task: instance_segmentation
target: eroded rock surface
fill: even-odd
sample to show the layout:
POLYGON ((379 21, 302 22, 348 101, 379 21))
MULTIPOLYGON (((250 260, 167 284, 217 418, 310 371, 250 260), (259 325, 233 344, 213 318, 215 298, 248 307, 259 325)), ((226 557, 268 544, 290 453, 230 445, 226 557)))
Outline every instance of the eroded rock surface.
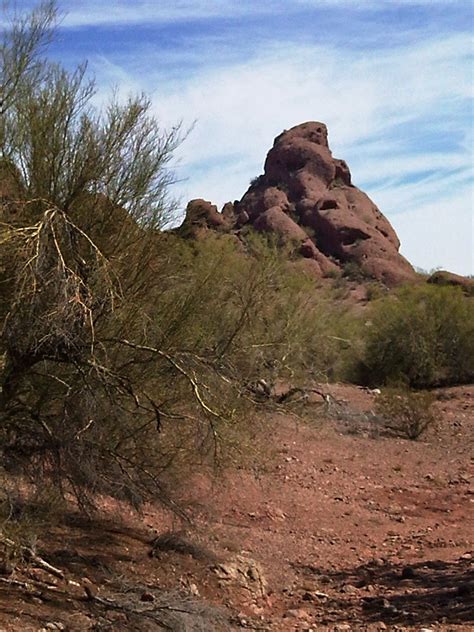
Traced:
POLYGON ((323 123, 307 122, 282 133, 276 139, 266 158, 263 175, 255 179, 241 200, 232 204, 227 204, 221 214, 208 202, 193 200, 188 206, 182 231, 194 234, 205 227, 238 234, 245 226, 252 226, 255 230, 274 234, 281 242, 290 242, 296 245, 302 257, 313 261, 311 269, 315 275, 324 275, 351 262, 358 264, 364 273, 390 286, 414 279, 415 275, 412 267, 399 253, 399 241, 391 225, 368 196, 352 184, 350 170, 345 162, 334 158, 329 148, 327 128, 323 123))

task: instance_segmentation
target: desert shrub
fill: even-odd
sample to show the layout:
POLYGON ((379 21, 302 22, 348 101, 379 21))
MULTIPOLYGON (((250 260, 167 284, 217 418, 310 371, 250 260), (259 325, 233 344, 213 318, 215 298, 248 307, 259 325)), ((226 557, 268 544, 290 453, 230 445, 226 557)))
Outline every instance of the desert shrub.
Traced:
POLYGON ((342 274, 341 270, 338 268, 330 268, 324 273, 324 277, 330 279, 337 279, 341 278, 342 274))
MULTIPOLYGON (((159 473, 169 459, 160 444, 161 417, 169 412, 155 383, 161 375, 173 375, 177 385, 186 382, 188 401, 200 393, 190 372, 168 353, 146 350, 149 310, 145 298, 153 281, 153 261, 156 230, 166 223, 175 208, 167 192, 173 173, 167 168, 179 139, 178 129, 162 130, 150 111, 150 103, 145 96, 132 97, 123 104, 113 97, 102 111, 93 107, 94 81, 87 78, 84 66, 70 72, 46 59, 46 47, 53 34, 56 19, 55 2, 43 2, 30 13, 14 15, 10 24, 2 29, 0 44, 0 149, 2 200, 0 207, 0 457, 9 474, 26 475, 41 487, 52 484, 63 497, 73 493, 82 507, 90 506, 95 494, 105 492, 137 505, 149 496, 166 496, 160 486, 159 473)), ((9 16, 6 4, 1 17, 9 16)))
POLYGON ((248 233, 245 253, 233 240, 212 236, 192 244, 177 239, 173 246, 174 256, 169 260, 170 274, 161 271, 162 276, 171 278, 171 267, 173 267, 172 282, 160 283, 157 297, 152 301, 159 347, 172 349, 179 345, 198 356, 203 356, 226 371, 226 377, 242 385, 260 379, 272 382, 278 379, 307 379, 308 374, 327 376, 328 370, 341 373, 352 351, 348 346, 348 338, 354 338, 355 323, 349 309, 336 308, 323 292, 315 289, 312 280, 290 266, 285 252, 259 235, 248 233))
POLYGON ((342 276, 352 281, 360 283, 367 280, 367 279, 371 279, 371 276, 366 273, 357 262, 353 261, 348 261, 343 264, 342 269, 342 276))
POLYGON ((83 67, 69 73, 43 56, 55 22, 54 2, 46 2, 4 31, 0 47, 0 86, 6 96, 0 110, 0 161, 14 181, 0 208, 0 458, 8 474, 24 477, 41 488, 53 487, 62 499, 73 495, 82 509, 90 509, 99 494, 120 498, 136 506, 155 497, 175 508, 165 483, 168 471, 183 472, 197 460, 216 453, 224 436, 239 437, 235 429, 249 400, 247 386, 256 380, 303 379, 308 374, 343 373, 352 320, 346 313, 336 313, 326 298, 314 292, 313 283, 287 266, 286 253, 249 231, 244 250, 223 236, 189 244, 175 235, 161 232, 174 208, 167 191, 172 177, 168 166, 179 138, 178 130, 161 131, 145 97, 132 98, 123 105, 113 98, 104 112, 93 109, 94 82, 87 79, 83 67))
POLYGON ((471 381, 474 376, 474 301, 466 296, 457 288, 420 286, 405 287, 371 304, 364 338, 366 345, 361 378, 375 384, 381 384, 400 379, 407 381, 413 387, 424 387, 437 384, 449 384, 471 381))
POLYGON ((374 301, 381 298, 387 293, 387 289, 380 283, 376 281, 373 281, 366 284, 365 289, 366 287, 366 295, 367 301, 374 301))
POLYGON ((434 424, 435 418, 432 406, 435 397, 429 392, 416 392, 404 387, 398 387, 384 389, 381 394, 376 397, 375 406, 376 412, 385 418, 389 423, 393 430, 405 437, 412 440, 418 439, 428 428, 434 424))
POLYGON ((249 183, 251 187, 255 187, 256 186, 260 183, 262 179, 262 175, 260 175, 252 178, 249 183))

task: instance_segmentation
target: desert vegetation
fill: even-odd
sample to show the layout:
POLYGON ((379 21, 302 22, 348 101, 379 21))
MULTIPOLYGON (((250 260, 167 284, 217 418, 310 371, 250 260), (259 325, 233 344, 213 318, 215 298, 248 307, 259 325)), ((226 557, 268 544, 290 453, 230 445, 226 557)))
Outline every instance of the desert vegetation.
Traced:
POLYGON ((473 380, 474 372, 474 304, 471 298, 465 296, 460 288, 418 285, 404 288, 375 302, 370 312, 370 320, 365 339, 365 351, 364 358, 366 379, 378 384, 402 380, 411 386, 420 388, 444 384, 467 383, 473 380))
MULTIPOLYGON (((414 388, 472 380, 473 302, 455 288, 412 286, 372 301, 366 314, 356 313, 291 265, 292 252, 248 229, 243 243, 229 237, 210 234, 194 242, 165 231, 175 208, 168 191, 174 177, 169 165, 181 137, 180 126, 164 131, 150 112, 148 99, 141 95, 120 103, 114 95, 101 111, 91 105, 96 86, 82 66, 70 72, 46 59, 47 44, 53 36, 56 16, 54 3, 45 2, 24 18, 15 18, 2 43, 1 174, 3 195, 1 233, 1 445, 4 468, 45 485, 45 480, 63 497, 72 494, 83 508, 91 508, 95 494, 110 494, 136 505, 155 495, 172 504, 160 473, 206 452, 219 453, 227 433, 243 432, 249 406, 259 405, 280 379, 300 388, 312 379, 358 380, 376 385, 402 380, 414 388)), ((344 273, 361 282, 353 263, 347 264, 344 273)))
POLYGON ((290 392, 306 393, 315 382, 342 381, 383 388, 376 410, 412 440, 434 425, 431 394, 412 390, 472 382, 474 375, 474 299, 455 287, 429 286, 418 282, 390 291, 355 263, 347 261, 341 274, 331 269, 320 284, 295 265, 296 250, 249 228, 241 236, 211 233, 190 240, 170 228, 177 207, 170 194, 173 154, 184 136, 181 125, 164 131, 151 113, 149 100, 142 94, 121 102, 114 94, 101 110, 92 105, 96 87, 84 65, 71 72, 48 60, 47 51, 57 21, 54 2, 43 2, 27 16, 13 19, 0 45, 0 485, 2 509, 1 533, 11 559, 33 551, 24 542, 69 503, 87 513, 95 511, 99 498, 112 497, 138 508, 155 499, 185 519, 186 509, 174 501, 173 481, 187 477, 198 462, 228 464, 250 450, 251 421, 267 406, 291 404, 290 392), (368 301, 356 310, 347 298, 349 283, 366 285, 368 301))
POLYGON ((41 489, 49 482, 62 497, 72 494, 84 509, 91 508, 96 494, 109 494, 137 505, 156 495, 171 504, 159 474, 184 454, 218 449, 224 429, 239 423, 239 409, 251 401, 252 385, 262 380, 269 384, 282 377, 296 378, 305 371, 323 375, 329 367, 343 371, 339 339, 345 316, 334 319, 334 309, 324 298, 310 292, 308 279, 290 271, 283 252, 261 238, 249 236, 244 253, 230 241, 210 238, 194 245, 162 231, 174 211, 168 188, 173 176, 168 167, 180 138, 179 127, 163 131, 149 112, 149 102, 142 95, 120 104, 114 96, 101 112, 91 106, 96 84, 86 77, 85 66, 70 72, 47 60, 44 53, 55 26, 54 4, 45 2, 28 16, 14 21, 2 44, 2 85, 1 148, 3 199, 1 232, 2 360, 1 393, 2 429, 2 459, 5 469, 40 483, 41 489))

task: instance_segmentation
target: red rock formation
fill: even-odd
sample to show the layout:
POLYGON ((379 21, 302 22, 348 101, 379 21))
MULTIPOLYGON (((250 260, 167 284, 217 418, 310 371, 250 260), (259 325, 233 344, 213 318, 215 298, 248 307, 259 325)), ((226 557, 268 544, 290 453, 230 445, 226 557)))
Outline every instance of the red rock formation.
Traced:
POLYGON ((199 225, 220 230, 230 230, 238 234, 243 226, 249 225, 259 231, 275 234, 280 240, 293 242, 299 247, 301 255, 318 263, 312 267, 323 275, 349 262, 355 262, 367 276, 377 279, 390 286, 416 278, 411 266, 399 253, 399 241, 391 225, 368 196, 353 185, 349 168, 344 161, 333 158, 328 145, 326 125, 316 122, 308 122, 284 132, 276 138, 265 162, 264 174, 255 179, 241 200, 233 205, 227 205, 218 223, 216 208, 202 200, 190 202, 183 228, 199 225), (195 217, 199 213, 199 222, 195 217))
POLYGON ((460 287, 464 293, 474 297, 474 279, 466 277, 442 270, 438 270, 429 277, 427 281, 428 283, 438 285, 460 287))

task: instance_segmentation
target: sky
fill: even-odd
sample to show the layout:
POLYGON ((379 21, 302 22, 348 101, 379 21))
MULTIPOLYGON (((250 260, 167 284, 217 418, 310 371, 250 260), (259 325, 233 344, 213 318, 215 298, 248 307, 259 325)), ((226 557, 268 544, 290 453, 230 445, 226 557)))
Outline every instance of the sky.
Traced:
MULTIPOLYGON (((241 199, 251 179, 263 172, 263 159, 280 131, 309 120, 323 121, 329 127, 329 141, 334 157, 345 159, 351 169, 353 183, 368 194, 393 225, 401 240, 401 251, 413 265, 426 270, 441 268, 462 274, 474 274, 473 179, 474 145, 473 86, 473 50, 474 4, 467 0, 111 0, 58 0, 62 21, 50 54, 71 67, 86 59, 97 80, 99 102, 115 87, 122 96, 142 90, 151 96, 153 111, 165 128, 180 122, 189 133, 176 153, 176 172, 179 182, 173 186, 182 214, 188 200, 202 196, 221 207, 227 200, 241 199)), ((29 0, 17 0, 17 6, 27 8, 35 4, 29 0)))

